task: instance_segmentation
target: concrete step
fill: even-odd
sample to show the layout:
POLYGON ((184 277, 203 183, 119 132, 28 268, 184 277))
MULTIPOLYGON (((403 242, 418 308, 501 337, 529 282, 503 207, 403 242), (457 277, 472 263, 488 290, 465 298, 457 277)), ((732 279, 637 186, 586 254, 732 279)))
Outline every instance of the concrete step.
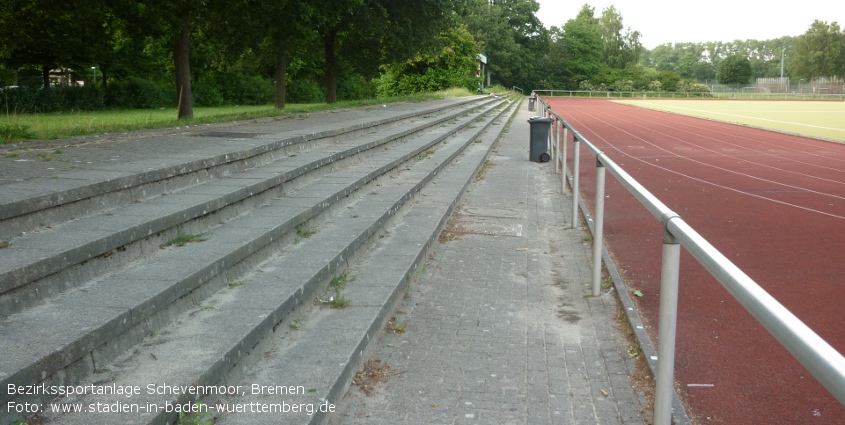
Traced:
POLYGON ((311 314, 298 316, 285 322, 274 335, 254 350, 255 364, 232 372, 228 382, 242 389, 244 395, 225 395, 207 404, 218 424, 322 424, 332 415, 330 409, 349 389, 352 378, 362 367, 368 345, 382 333, 387 320, 391 318, 397 302, 421 272, 431 246, 436 241, 465 188, 481 169, 493 144, 500 136, 514 110, 509 108, 498 122, 494 121, 483 133, 474 137, 482 143, 470 143, 465 151, 433 180, 432 184, 422 189, 409 206, 365 255, 352 263, 346 273, 354 278, 342 292, 349 300, 350 308, 341 310, 316 307, 311 314), (271 389, 280 387, 297 388, 290 394, 270 394, 271 389), (267 414, 274 409, 282 411, 281 415, 267 414), (296 327, 289 326, 295 319, 296 327))
MULTIPOLYGON (((303 150, 299 153, 281 156, 276 152, 276 160, 243 170, 234 174, 205 181, 181 190, 167 192, 168 196, 159 196, 108 209, 99 213, 14 238, 10 247, 4 250, 0 262, 0 315, 14 314, 104 273, 113 273, 139 257, 149 256, 160 245, 187 231, 203 233, 203 226, 193 225, 191 230, 185 229, 185 224, 202 218, 207 222, 219 222, 265 202, 267 197, 276 197, 275 191, 285 191, 337 168, 359 156, 373 155, 369 151, 386 144, 398 142, 455 119, 473 109, 490 107, 489 101, 461 105, 437 112, 428 108, 413 117, 414 122, 382 129, 372 124, 370 133, 324 145, 322 149, 303 150), (249 205, 239 204, 249 199, 249 205)), ((229 156, 241 158, 257 156, 241 152, 229 156)), ((259 162, 253 159, 252 163, 243 165, 255 165, 259 162)))
POLYGON ((107 209, 145 199, 261 165, 329 142, 352 138, 381 129, 407 125, 411 121, 452 108, 462 108, 491 101, 483 98, 457 98, 439 102, 377 110, 361 110, 356 113, 336 114, 315 129, 312 121, 287 120, 283 125, 239 125, 221 129, 197 127, 174 134, 136 138, 111 143, 105 148, 96 143, 67 147, 60 156, 52 151, 20 155, 19 159, 3 158, 3 166, 0 170, 0 239, 5 240, 42 228, 46 225, 53 226, 72 219, 99 213, 107 209), (197 152, 197 142, 204 142, 202 150, 197 152), (50 167, 37 167, 49 159, 50 167))
MULTIPOLYGON (((245 212, 209 228, 208 241, 160 251, 142 261, 134 261, 123 270, 98 279, 49 302, 6 318, 0 325, 0 335, 11 336, 2 340, 0 350, 11 354, 0 361, 1 383, 62 385, 84 382, 156 382, 156 375, 169 382, 180 381, 187 385, 203 382, 220 382, 221 377, 282 321, 298 305, 325 286, 331 276, 337 273, 426 181, 448 163, 449 157, 439 162, 428 160, 460 145, 449 141, 453 133, 477 121, 490 122, 489 118, 471 116, 403 144, 392 145, 377 156, 359 159, 356 163, 258 205, 248 206, 245 212), (157 338, 165 339, 158 345, 177 344, 176 348, 149 354, 150 361, 127 368, 157 338), (366 207, 342 224, 333 223, 330 214, 347 213, 360 204, 366 207), (389 183, 407 180, 409 175, 418 180, 412 187, 399 189, 389 183), (285 272, 274 277, 262 271, 264 267, 285 272), (428 171, 423 171, 428 164, 440 164, 428 171), (433 145, 448 142, 432 152, 433 145), (304 236, 316 227, 317 234, 304 236), (216 338, 217 333, 231 338, 216 338)), ((62 416, 60 423, 87 422, 114 423, 100 414, 62 416)), ((164 423, 173 419, 174 415, 161 413, 138 423, 164 423)), ((88 400, 105 401, 101 396, 90 396, 88 400)), ((7 396, 2 405, 18 398, 7 396)), ((142 397, 134 397, 131 403, 141 403, 142 397)))

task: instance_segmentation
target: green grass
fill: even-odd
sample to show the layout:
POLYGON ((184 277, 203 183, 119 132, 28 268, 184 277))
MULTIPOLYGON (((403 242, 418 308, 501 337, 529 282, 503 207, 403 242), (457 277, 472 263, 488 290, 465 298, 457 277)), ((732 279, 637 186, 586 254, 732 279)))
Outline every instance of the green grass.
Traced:
POLYGON ((333 299, 330 304, 332 308, 337 309, 344 309, 350 306, 350 301, 342 295, 338 293, 333 299))
POLYGON ((779 101, 754 101, 744 100, 740 101, 722 100, 634 100, 616 102, 640 107, 725 122, 827 139, 845 141, 845 122, 842 118, 845 114, 845 102, 779 101))
POLYGON ((0 125, 0 140, 7 140, 12 142, 36 138, 37 134, 31 130, 29 126, 18 123, 4 123, 0 125))
POLYGON ((347 271, 333 278, 330 282, 330 286, 338 291, 346 286, 347 284, 356 280, 356 276, 350 276, 347 271))
POLYGON ((316 234, 316 230, 313 229, 308 227, 303 224, 296 226, 296 233, 299 238, 308 238, 313 235, 316 234))
POLYGON ((179 235, 175 238, 165 243, 159 247, 164 248, 171 246, 175 246, 182 247, 189 243, 202 242, 208 240, 201 235, 189 235, 179 235))
POLYGON ((272 105, 250 106, 195 107, 193 119, 176 120, 176 108, 129 110, 84 111, 36 114, 10 114, 0 118, 0 144, 10 143, 30 139, 40 139, 49 140, 77 136, 176 127, 202 124, 272 117, 278 119, 295 118, 303 114, 321 111, 360 107, 402 102, 419 102, 429 100, 472 95, 469 91, 462 89, 452 89, 434 93, 404 96, 382 99, 374 99, 338 102, 334 104, 288 104, 284 110, 277 110, 272 105))
POLYGON ((205 406, 199 403, 195 413, 190 413, 180 412, 176 425, 209 425, 213 424, 215 420, 205 406))

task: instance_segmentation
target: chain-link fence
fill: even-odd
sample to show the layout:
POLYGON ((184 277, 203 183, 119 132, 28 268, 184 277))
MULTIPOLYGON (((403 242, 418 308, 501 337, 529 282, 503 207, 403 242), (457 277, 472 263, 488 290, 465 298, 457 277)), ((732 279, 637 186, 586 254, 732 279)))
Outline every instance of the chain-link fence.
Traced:
POLYGON ((720 84, 709 84, 714 97, 751 98, 779 98, 790 97, 823 99, 830 98, 842 98, 845 93, 845 81, 835 76, 810 79, 792 79, 788 77, 764 78, 757 78, 755 84, 732 85, 720 84))
POLYGON ((710 92, 688 91, 632 91, 610 90, 533 90, 541 95, 567 97, 611 98, 673 98, 677 99, 694 98, 760 99, 817 100, 845 100, 845 80, 835 76, 826 78, 802 79, 792 79, 788 77, 758 78, 755 83, 735 85, 711 83, 707 83, 705 89, 709 88, 710 92))

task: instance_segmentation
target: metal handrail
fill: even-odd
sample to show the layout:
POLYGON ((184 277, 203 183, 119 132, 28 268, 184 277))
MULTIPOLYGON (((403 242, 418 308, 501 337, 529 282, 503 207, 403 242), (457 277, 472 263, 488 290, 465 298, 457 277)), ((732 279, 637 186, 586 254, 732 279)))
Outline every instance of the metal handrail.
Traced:
POLYGON ((845 357, 824 340, 741 270, 684 221, 558 114, 550 109, 541 97, 542 114, 554 120, 549 142, 553 158, 562 175, 562 190, 566 184, 566 145, 569 131, 573 136, 573 171, 571 185, 573 197, 573 228, 578 225, 577 200, 579 196, 578 169, 580 160, 578 147, 582 143, 596 158, 597 170, 593 241, 594 245, 592 290, 594 296, 599 295, 602 240, 602 226, 604 210, 604 172, 608 171, 654 216, 662 223, 664 231, 658 330, 658 352, 655 388, 654 424, 659 425, 671 425, 672 396, 674 392, 674 367, 680 249, 681 245, 784 347, 845 407, 845 357))

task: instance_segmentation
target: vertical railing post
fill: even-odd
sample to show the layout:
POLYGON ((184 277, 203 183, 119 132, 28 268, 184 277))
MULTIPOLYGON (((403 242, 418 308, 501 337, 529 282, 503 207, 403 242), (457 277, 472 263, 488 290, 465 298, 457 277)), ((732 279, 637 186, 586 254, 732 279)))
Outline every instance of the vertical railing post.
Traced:
POLYGON ((665 213, 661 219, 664 227, 663 234, 663 242, 659 309, 658 338, 658 360, 655 384, 654 425, 671 425, 672 419, 672 402, 674 391, 674 370, 679 280, 680 245, 678 240, 669 232, 667 226, 669 221, 679 217, 673 213, 665 213))
POLYGON ((555 173, 559 173, 560 171, 559 161, 561 153, 560 152, 560 147, 559 140, 561 129, 561 120, 555 115, 555 130, 554 137, 552 141, 552 145, 554 146, 555 156, 555 173))
POLYGON ((592 286, 592 296, 600 296, 603 237, 603 228, 605 181, 606 168, 597 155, 596 162, 596 191, 593 236, 593 263, 592 286))
POLYGON ((557 132, 557 122, 554 117, 551 113, 550 109, 547 117, 552 119, 551 127, 552 127, 549 131, 549 137, 546 138, 546 152, 549 152, 549 160, 555 160, 555 145, 551 142, 555 139, 555 135, 557 132))
POLYGON ((576 228, 580 226, 580 218, 578 212, 578 198, 580 194, 579 188, 580 158, 580 142, 576 136, 573 141, 573 171, 572 194, 572 227, 576 228))
POLYGON ((566 140, 569 135, 569 130, 561 120, 560 125, 561 132, 558 142, 560 153, 560 172, 561 176, 560 185, 560 193, 566 193, 566 140))

